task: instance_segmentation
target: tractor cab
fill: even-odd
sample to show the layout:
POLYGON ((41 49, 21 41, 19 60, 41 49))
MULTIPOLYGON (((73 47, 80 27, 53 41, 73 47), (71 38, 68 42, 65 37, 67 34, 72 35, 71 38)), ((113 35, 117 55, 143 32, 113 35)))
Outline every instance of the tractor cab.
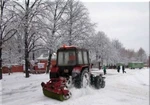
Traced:
POLYGON ((57 59, 56 64, 55 66, 51 68, 50 74, 50 78, 58 78, 58 76, 64 77, 68 77, 73 75, 75 71, 76 72, 82 72, 82 70, 86 68, 87 69, 89 70, 89 57, 88 50, 80 48, 73 46, 64 46, 60 48, 57 51, 57 59))

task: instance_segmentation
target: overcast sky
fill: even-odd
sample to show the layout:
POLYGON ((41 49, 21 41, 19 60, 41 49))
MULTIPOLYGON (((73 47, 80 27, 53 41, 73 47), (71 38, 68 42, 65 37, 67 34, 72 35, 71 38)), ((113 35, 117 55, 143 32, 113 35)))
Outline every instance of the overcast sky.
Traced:
POLYGON ((149 3, 147 2, 84 2, 87 0, 83 0, 84 5, 86 6, 89 11, 90 15, 91 21, 97 23, 97 25, 96 30, 105 32, 110 39, 116 39, 120 40, 120 41, 126 49, 134 49, 136 52, 141 47, 145 50, 148 55, 149 53, 149 3))

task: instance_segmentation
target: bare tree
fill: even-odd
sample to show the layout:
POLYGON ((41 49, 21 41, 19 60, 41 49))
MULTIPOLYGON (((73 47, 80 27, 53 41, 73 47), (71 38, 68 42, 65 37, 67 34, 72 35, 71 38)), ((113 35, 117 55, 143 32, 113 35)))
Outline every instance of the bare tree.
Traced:
POLYGON ((115 63, 123 62, 121 60, 121 54, 120 56, 121 52, 122 47, 123 49, 123 45, 118 39, 114 39, 112 40, 112 44, 113 46, 115 51, 115 55, 117 55, 114 60, 114 64, 115 63))
POLYGON ((143 48, 141 48, 137 51, 137 55, 138 61, 142 62, 146 62, 147 58, 148 58, 146 54, 146 53, 143 48))
POLYGON ((104 32, 98 32, 96 35, 91 38, 92 42, 91 44, 92 46, 93 51, 95 51, 96 56, 95 56, 97 61, 103 65, 104 61, 106 62, 107 59, 111 57, 109 56, 111 52, 110 40, 109 39, 104 32))
POLYGON ((14 6, 10 5, 10 0, 1 0, 0 3, 0 11, 1 9, 0 14, 0 79, 2 79, 2 50, 4 46, 3 46, 5 42, 7 42, 10 38, 11 40, 12 36, 16 34, 17 32, 17 30, 13 27, 17 27, 15 26, 15 22, 13 22, 14 15, 13 14, 13 13, 10 12, 13 7, 14 6))
POLYGON ((23 38, 24 42, 24 51, 25 57, 24 55, 25 61, 25 66, 26 78, 30 77, 29 76, 29 70, 28 72, 29 66, 29 55, 31 51, 39 49, 39 45, 40 46, 42 45, 36 44, 34 43, 39 40, 41 38, 40 34, 39 25, 38 19, 39 19, 38 17, 42 11, 43 7, 43 3, 41 1, 43 0, 33 0, 35 1, 28 0, 24 0, 24 4, 23 2, 14 1, 15 7, 15 11, 14 11, 16 15, 18 20, 21 20, 19 21, 20 23, 20 27, 19 27, 23 34, 24 34, 23 38))
POLYGON ((42 23, 46 23, 47 24, 43 24, 44 28, 43 31, 44 29, 43 35, 44 33, 43 39, 46 43, 46 47, 49 51, 48 63, 47 66, 46 73, 48 73, 50 68, 50 65, 51 57, 55 50, 58 42, 58 40, 61 36, 60 30, 63 26, 62 25, 63 15, 67 5, 68 1, 62 0, 55 0, 53 1, 46 1, 46 5, 45 6, 46 8, 44 18, 45 16, 45 18, 42 23))
POLYGON ((78 1, 73 0, 69 0, 67 7, 67 9, 65 11, 66 16, 63 22, 64 26, 63 27, 63 33, 65 33, 63 37, 63 43, 70 45, 80 45, 85 40, 86 40, 87 36, 88 38, 90 34, 94 29, 93 28, 95 24, 92 24, 90 21, 87 8, 80 2, 78 1))
POLYGON ((18 48, 16 47, 18 47, 18 43, 16 43, 16 39, 14 36, 9 40, 6 42, 8 43, 4 43, 5 48, 4 46, 3 50, 2 54, 3 52, 3 66, 8 66, 14 64, 20 64, 21 63, 20 59, 20 55, 22 55, 18 52, 18 48))

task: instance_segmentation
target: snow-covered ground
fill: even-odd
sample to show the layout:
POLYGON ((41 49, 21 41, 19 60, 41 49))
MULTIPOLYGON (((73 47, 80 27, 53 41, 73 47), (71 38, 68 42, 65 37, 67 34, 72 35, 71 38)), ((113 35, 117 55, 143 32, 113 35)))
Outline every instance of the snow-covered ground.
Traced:
POLYGON ((126 69, 126 74, 121 73, 123 72, 117 73, 117 71, 115 70, 107 70, 106 81, 106 87, 103 89, 98 89, 100 90, 95 89, 92 87, 83 88, 81 89, 71 88, 72 96, 69 100, 63 101, 63 102, 48 98, 43 95, 41 85, 40 85, 42 81, 46 82, 50 79, 48 74, 32 74, 31 73, 30 78, 25 78, 23 73, 14 73, 10 75, 6 74, 3 75, 3 80, 0 80, 0 87, 2 84, 2 89, 0 89, 0 97, 2 97, 2 100, 0 98, 0 103, 2 102, 2 105, 149 105, 149 68, 145 68, 140 70, 138 69, 133 70, 129 69, 126 69))
POLYGON ((0 80, 0 105, 2 105, 2 80, 0 80))

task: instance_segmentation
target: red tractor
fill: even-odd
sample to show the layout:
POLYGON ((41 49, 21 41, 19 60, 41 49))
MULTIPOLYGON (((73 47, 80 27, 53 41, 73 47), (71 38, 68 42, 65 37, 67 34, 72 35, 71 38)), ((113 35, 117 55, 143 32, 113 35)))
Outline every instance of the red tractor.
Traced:
POLYGON ((85 87, 89 85, 91 85, 98 89, 100 88, 104 88, 105 87, 105 83, 104 78, 106 78, 101 75, 103 74, 94 73, 90 70, 90 66, 89 55, 88 50, 80 48, 73 46, 63 46, 57 50, 57 56, 56 65, 53 66, 50 71, 50 79, 46 84, 43 82, 41 83, 43 90, 44 95, 52 98, 57 99, 62 101, 67 99, 70 98, 71 94, 68 88, 72 86, 79 88, 85 87))

